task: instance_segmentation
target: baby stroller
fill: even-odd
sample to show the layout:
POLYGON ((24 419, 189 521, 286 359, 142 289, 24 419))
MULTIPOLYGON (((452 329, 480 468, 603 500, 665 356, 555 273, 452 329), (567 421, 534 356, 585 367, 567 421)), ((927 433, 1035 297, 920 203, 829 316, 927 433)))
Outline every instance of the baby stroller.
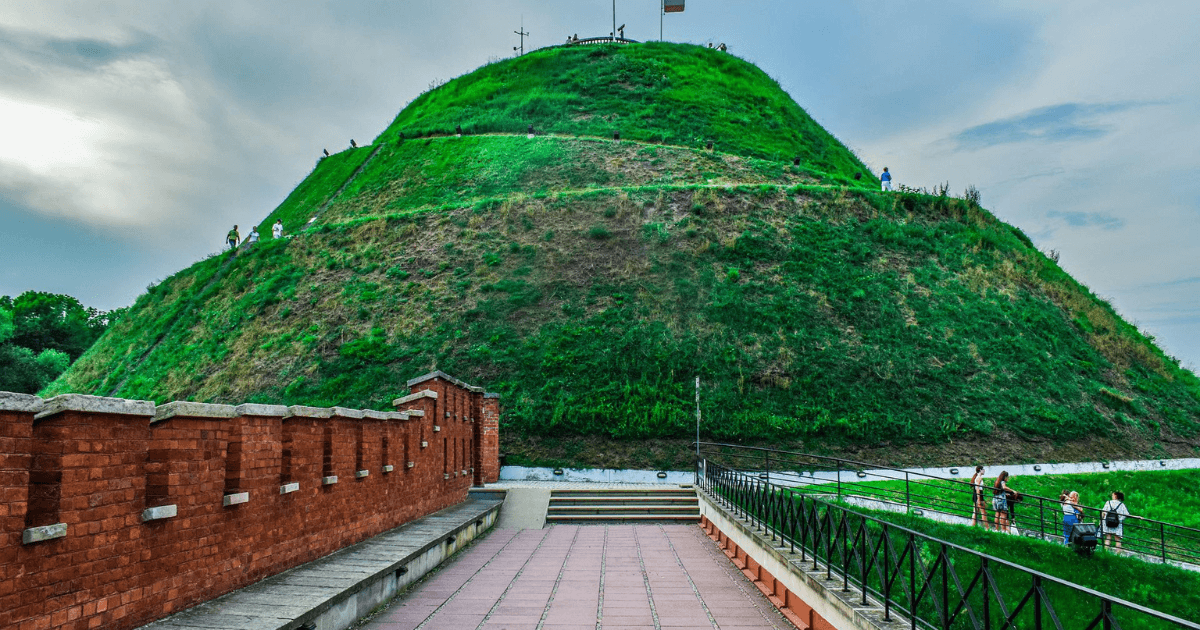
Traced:
POLYGON ((1070 539, 1073 547, 1079 555, 1089 556, 1093 554, 1098 543, 1099 537, 1099 529, 1097 524, 1093 523, 1076 523, 1071 530, 1070 539))

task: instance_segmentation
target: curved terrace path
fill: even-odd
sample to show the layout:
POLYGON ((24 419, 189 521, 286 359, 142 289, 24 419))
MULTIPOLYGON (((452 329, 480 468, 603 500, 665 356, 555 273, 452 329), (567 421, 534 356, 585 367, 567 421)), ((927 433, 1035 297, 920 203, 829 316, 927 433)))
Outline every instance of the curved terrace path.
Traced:
POLYGON ((631 525, 553 526, 543 529, 492 531, 487 537, 453 557, 443 568, 392 602, 390 606, 362 627, 371 630, 560 630, 714 628, 791 630, 792 626, 696 525, 631 525))

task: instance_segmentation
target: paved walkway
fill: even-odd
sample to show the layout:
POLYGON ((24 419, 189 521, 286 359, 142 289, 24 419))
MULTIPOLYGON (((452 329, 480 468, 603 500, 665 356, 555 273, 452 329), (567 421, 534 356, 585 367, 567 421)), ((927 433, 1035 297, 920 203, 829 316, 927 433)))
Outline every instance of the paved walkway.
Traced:
POLYGON ((556 630, 720 628, 789 630, 793 628, 696 525, 614 525, 574 526, 559 525, 540 530, 495 530, 484 539, 449 561, 443 569, 402 597, 363 628, 371 630, 556 630))

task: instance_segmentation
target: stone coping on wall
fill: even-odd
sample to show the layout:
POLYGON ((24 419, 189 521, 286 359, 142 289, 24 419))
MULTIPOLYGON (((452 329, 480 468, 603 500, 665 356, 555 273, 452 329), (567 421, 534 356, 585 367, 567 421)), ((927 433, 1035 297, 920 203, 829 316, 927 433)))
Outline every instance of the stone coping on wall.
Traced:
POLYGON ((174 401, 157 407, 150 423, 156 423, 178 416, 194 418, 232 418, 238 415, 237 407, 230 405, 201 403, 185 401, 174 401))
POLYGON ((11 412, 37 413, 43 410, 44 404, 43 399, 34 395, 9 392, 0 392, 0 411, 11 412))
POLYGON ((436 392, 427 389, 404 396, 393 400, 393 405, 396 406, 424 398, 438 399, 438 395, 436 392))
POLYGON ((296 406, 289 406, 287 411, 284 415, 285 419, 293 417, 313 418, 324 419, 330 418, 334 415, 332 408, 322 408, 294 405, 296 406))
POLYGON ((416 385, 427 381, 439 378, 475 393, 480 393, 484 392, 484 388, 470 385, 439 370, 434 371, 407 381, 407 386, 411 388, 416 385))
POLYGON ((484 396, 485 399, 498 399, 502 396, 498 393, 485 393, 484 396))
POLYGON ((283 417, 287 412, 288 407, 281 405, 246 403, 236 407, 238 415, 243 416, 270 417, 283 417))
POLYGON ((68 411, 143 416, 151 417, 155 415, 155 405, 152 401, 132 400, 77 394, 64 394, 45 400, 43 410, 34 417, 38 420, 50 417, 68 411))
MULTIPOLYGON (((402 421, 424 416, 423 410, 385 411, 339 407, 324 408, 295 405, 291 406, 250 403, 236 405, 216 404, 187 401, 175 401, 157 405, 152 401, 123 399, 77 394, 65 394, 46 399, 30 394, 0 391, 0 412, 33 413, 38 421, 67 411, 144 416, 149 416, 151 425, 177 417, 212 419, 226 419, 249 416, 255 417, 304 418, 328 419, 334 417, 354 419, 389 420, 402 421)), ((428 396, 436 399, 436 392, 426 390, 397 400, 395 404, 428 396)))

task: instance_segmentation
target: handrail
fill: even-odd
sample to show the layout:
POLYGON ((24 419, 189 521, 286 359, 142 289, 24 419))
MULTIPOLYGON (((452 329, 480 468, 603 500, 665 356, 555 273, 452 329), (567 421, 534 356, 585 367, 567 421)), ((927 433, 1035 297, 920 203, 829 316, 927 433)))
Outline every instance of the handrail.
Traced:
MULTIPOLYGON (((872 500, 899 506, 902 499, 905 511, 920 509, 956 516, 956 512, 966 504, 971 510, 964 518, 974 518, 974 501, 952 501, 913 491, 926 487, 925 479, 949 484, 949 491, 973 495, 973 487, 970 482, 834 457, 785 450, 720 443, 701 442, 700 447, 720 456, 743 460, 754 458, 764 463, 769 481, 774 457, 774 474, 779 476, 787 464, 795 464, 788 458, 801 458, 829 463, 828 472, 835 474, 835 479, 822 481, 813 476, 811 482, 798 476, 796 487, 802 491, 811 491, 810 486, 836 486, 836 496, 872 500), (876 481, 905 481, 904 491, 869 486, 870 481, 843 480, 843 473, 854 472, 863 477, 860 468, 870 469, 876 481), (733 449, 734 453, 721 453, 714 449, 733 449), (888 477, 882 472, 890 472, 904 476, 888 477), (757 455, 747 455, 742 452, 751 452, 757 455)), ((1138 516, 1128 516, 1124 523, 1123 547, 1147 560, 1191 564, 1200 564, 1200 529, 1138 516)), ((1037 510, 1036 519, 1021 519, 1020 531, 1036 531, 1035 536, 1045 539, 1062 539, 1062 502, 1037 495, 1022 494, 1030 510, 1037 510)), ((1101 520, 1103 509, 1086 506, 1078 506, 1083 514, 1101 520)), ((994 513, 990 505, 990 488, 986 488, 985 511, 990 515, 994 513)))
POLYGON ((621 37, 605 36, 595 37, 579 39, 571 39, 563 45, 580 45, 602 43, 635 44, 641 42, 621 37))
MULTIPOLYGON (((1199 624, 1050 575, 885 521, 789 488, 761 480, 757 475, 734 470, 702 458, 697 461, 696 482, 706 493, 762 529, 772 538, 801 555, 801 563, 812 562, 813 571, 819 571, 818 562, 824 560, 827 581, 841 578, 843 592, 849 591, 851 582, 861 591, 862 605, 868 605, 868 593, 882 602, 885 620, 890 621, 893 608, 909 617, 910 627, 939 628, 964 627, 967 619, 975 630, 990 630, 997 609, 1004 629, 1012 627, 1031 600, 1034 629, 1046 626, 1060 629, 1077 626, 1062 623, 1053 603, 1047 585, 1069 589, 1074 595, 1097 599, 1099 613, 1087 622, 1088 612, 1083 617, 1086 628, 1122 628, 1112 607, 1116 606, 1182 628, 1200 630, 1199 624), (1002 594, 1005 589, 1012 591, 1010 574, 999 574, 997 568, 1017 573, 1032 584, 1026 591, 1015 595, 1021 600, 1009 611, 1002 594), (960 579, 959 570, 969 571, 973 563, 980 566, 966 581, 960 579), (876 544, 866 524, 871 523, 881 532, 876 544), (896 533, 905 539, 902 550, 894 549, 896 533), (937 546, 936 557, 929 563, 922 557, 933 553, 928 545, 937 546), (953 579, 956 601, 952 601, 949 578, 953 579), (922 618, 923 611, 933 613, 938 619, 922 618), (940 597, 935 583, 940 576, 940 597), (1048 615, 1052 624, 1042 621, 1048 615)), ((1075 601, 1060 600, 1060 609, 1066 611, 1075 601)))

